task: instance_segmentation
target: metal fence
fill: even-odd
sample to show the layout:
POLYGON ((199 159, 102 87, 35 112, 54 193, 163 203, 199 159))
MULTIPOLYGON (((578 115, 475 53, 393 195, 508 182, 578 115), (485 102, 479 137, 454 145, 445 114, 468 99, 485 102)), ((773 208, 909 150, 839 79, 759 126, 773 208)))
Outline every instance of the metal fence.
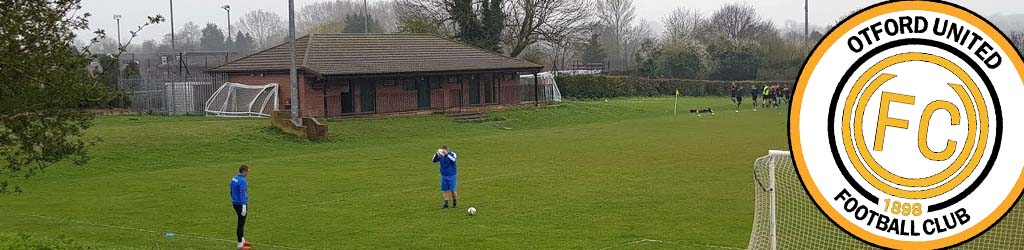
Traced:
POLYGON ((172 115, 205 115, 206 101, 227 81, 227 77, 223 75, 205 75, 201 76, 179 78, 173 77, 155 77, 127 78, 119 79, 119 87, 126 95, 129 110, 147 114, 172 115))

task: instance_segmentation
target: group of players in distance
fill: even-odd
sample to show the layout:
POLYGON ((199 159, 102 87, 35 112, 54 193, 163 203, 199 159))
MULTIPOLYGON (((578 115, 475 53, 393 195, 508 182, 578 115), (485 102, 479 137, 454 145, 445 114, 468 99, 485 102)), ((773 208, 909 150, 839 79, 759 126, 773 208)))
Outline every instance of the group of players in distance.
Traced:
MULTIPOLYGON (((238 172, 231 180, 230 185, 230 196, 237 219, 236 230, 236 235, 238 243, 237 248, 241 250, 247 250, 251 248, 251 244, 244 239, 244 227, 248 211, 248 183, 246 179, 249 172, 249 166, 243 165, 239 167, 238 172)), ((456 190, 457 182, 457 154, 449 149, 447 145, 442 145, 433 156, 432 162, 439 164, 441 177, 440 188, 443 198, 442 209, 449 209, 449 199, 452 208, 457 207, 457 194, 456 190)), ((475 215, 477 210, 471 206, 468 210, 469 215, 475 215)))
MULTIPOLYGON (((783 103, 788 103, 792 93, 790 87, 779 84, 772 85, 765 85, 760 88, 755 85, 749 88, 749 92, 752 99, 752 106, 754 111, 757 111, 759 96, 761 99, 761 107, 766 109, 770 107, 775 108, 779 108, 783 103)), ((733 101, 736 106, 736 112, 738 112, 741 107, 745 89, 735 83, 733 83, 730 90, 733 101)))

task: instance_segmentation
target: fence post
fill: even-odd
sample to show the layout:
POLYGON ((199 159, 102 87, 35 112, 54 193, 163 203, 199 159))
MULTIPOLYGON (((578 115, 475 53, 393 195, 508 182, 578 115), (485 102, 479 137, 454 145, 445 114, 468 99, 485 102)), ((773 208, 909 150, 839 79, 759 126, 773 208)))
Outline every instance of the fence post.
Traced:
POLYGON ((537 73, 533 73, 534 78, 534 82, 535 106, 538 107, 539 107, 539 78, 537 73))
POLYGON ((460 76, 460 81, 459 79, 460 84, 459 97, 460 109, 460 113, 465 112, 464 107, 465 98, 464 94, 465 88, 465 80, 463 76, 460 76))

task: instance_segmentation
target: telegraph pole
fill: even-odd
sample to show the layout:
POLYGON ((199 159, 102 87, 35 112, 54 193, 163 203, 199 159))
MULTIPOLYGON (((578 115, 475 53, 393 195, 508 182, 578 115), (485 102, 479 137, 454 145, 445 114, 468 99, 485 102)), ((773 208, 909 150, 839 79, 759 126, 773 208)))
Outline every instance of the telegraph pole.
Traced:
POLYGON ((290 68, 290 86, 291 108, 291 118, 298 126, 302 126, 302 122, 299 118, 299 112, 298 86, 295 53, 295 33, 294 0, 289 0, 289 46, 290 68))
POLYGON ((805 12, 805 41, 809 41, 809 14, 808 1, 810 0, 805 0, 805 4, 804 8, 805 12))
POLYGON ((368 28, 369 17, 368 12, 367 0, 364 0, 364 33, 369 33, 368 28))
POLYGON ((174 21, 173 2, 173 0, 169 0, 170 4, 170 14, 171 34, 171 43, 172 49, 175 49, 175 38, 174 21))

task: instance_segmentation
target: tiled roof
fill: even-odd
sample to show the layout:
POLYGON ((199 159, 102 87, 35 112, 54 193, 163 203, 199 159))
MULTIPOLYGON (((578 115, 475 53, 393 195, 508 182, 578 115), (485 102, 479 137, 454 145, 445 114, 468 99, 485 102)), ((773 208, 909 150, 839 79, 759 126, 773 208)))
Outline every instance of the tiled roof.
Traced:
MULTIPOLYGON (((425 34, 312 34, 296 39, 296 64, 298 69, 321 75, 368 75, 468 71, 501 70, 540 71, 543 66, 477 48, 461 43, 425 34)), ((211 69, 209 72, 220 73, 239 73, 277 71, 285 71, 289 70, 288 43, 284 43, 271 48, 211 69)))

